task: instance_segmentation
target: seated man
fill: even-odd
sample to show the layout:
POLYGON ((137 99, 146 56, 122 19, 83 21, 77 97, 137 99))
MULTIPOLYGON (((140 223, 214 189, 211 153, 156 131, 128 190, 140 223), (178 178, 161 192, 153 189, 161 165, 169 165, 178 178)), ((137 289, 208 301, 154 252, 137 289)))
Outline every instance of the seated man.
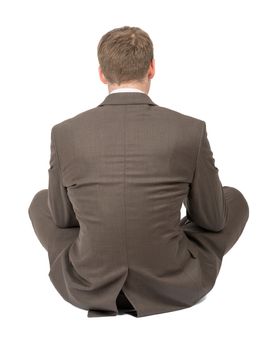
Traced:
POLYGON ((75 306, 87 310, 87 317, 107 316, 127 313, 139 317, 183 309, 194 305, 213 288, 224 256, 233 246, 241 235, 249 216, 249 207, 242 193, 234 187, 222 186, 207 136, 206 122, 161 106, 153 102, 148 93, 155 70, 152 42, 148 34, 138 27, 126 27, 112 29, 102 37, 98 45, 99 75, 102 82, 107 85, 109 93, 99 105, 53 126, 51 130, 51 150, 48 188, 37 192, 31 202, 28 211, 35 233, 48 253, 50 265, 49 278, 63 299, 75 306), (182 202, 186 209, 186 216, 180 217, 182 202))

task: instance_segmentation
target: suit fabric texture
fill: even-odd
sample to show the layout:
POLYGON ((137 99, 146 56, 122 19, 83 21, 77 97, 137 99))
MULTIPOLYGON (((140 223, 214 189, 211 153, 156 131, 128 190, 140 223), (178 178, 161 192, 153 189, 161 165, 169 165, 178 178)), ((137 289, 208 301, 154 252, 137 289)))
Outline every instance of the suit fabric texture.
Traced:
POLYGON ((110 316, 125 313, 139 317, 180 310, 194 305, 213 288, 220 269, 223 257, 232 247, 241 235, 249 216, 249 207, 242 193, 234 187, 222 186, 207 135, 206 122, 155 104, 147 94, 136 92, 118 92, 107 96, 101 104, 53 126, 51 130, 51 140, 48 189, 41 190, 34 195, 28 210, 34 230, 43 246, 47 249, 50 265, 49 278, 63 299, 77 307, 86 310, 88 317, 110 316), (186 209, 186 217, 180 218, 182 203, 186 209))

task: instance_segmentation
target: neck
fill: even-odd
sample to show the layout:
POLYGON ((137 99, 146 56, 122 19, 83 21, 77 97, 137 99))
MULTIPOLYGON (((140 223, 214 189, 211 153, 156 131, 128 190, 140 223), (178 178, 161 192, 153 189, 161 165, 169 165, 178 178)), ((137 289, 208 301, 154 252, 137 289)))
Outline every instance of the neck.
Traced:
POLYGON ((118 88, 135 88, 140 90, 147 94, 148 94, 149 90, 149 83, 130 82, 129 82, 127 83, 123 83, 119 85, 117 84, 108 84, 108 89, 109 93, 114 90, 118 88))

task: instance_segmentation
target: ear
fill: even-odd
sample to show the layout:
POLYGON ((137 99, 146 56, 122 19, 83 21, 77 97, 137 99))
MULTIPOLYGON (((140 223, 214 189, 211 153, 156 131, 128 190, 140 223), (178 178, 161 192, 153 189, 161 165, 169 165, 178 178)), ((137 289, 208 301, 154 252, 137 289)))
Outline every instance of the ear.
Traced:
POLYGON ((155 73, 155 59, 153 58, 150 64, 148 72, 148 78, 151 79, 154 77, 155 73))
POLYGON ((102 71, 101 66, 99 66, 98 69, 100 80, 105 84, 109 83, 108 82, 105 77, 102 71))

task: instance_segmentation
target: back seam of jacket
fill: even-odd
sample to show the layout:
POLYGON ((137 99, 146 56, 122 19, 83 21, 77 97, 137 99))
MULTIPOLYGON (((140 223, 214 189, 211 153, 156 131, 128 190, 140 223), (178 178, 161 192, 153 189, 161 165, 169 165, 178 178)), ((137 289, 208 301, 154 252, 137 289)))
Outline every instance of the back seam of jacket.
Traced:
POLYGON ((123 180, 123 184, 124 192, 123 190, 124 204, 124 231, 125 249, 126 259, 127 267, 129 267, 128 254, 127 235, 127 227, 126 208, 126 116, 127 106, 126 104, 124 110, 125 108, 123 119, 123 124, 124 144, 124 169, 123 180))

